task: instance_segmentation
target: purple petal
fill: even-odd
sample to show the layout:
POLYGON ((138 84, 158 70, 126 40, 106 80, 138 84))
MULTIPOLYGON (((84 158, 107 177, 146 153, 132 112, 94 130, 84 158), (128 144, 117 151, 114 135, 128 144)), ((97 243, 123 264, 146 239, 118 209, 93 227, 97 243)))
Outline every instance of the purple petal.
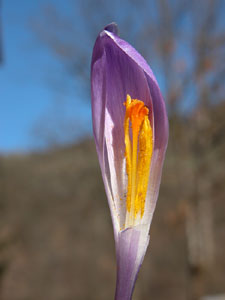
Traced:
POLYGON ((158 197, 159 189, 161 181, 162 170, 168 141, 169 130, 168 125, 168 121, 166 109, 164 101, 157 83, 148 73, 146 76, 148 81, 152 99, 154 115, 154 149, 152 158, 151 163, 151 167, 147 195, 146 200, 145 213, 143 218, 143 222, 149 222, 149 228, 151 223, 151 222, 155 208, 158 197))
POLYGON ((93 53, 91 71, 91 78, 93 127, 96 146, 111 213, 115 236, 118 268, 117 275, 117 279, 116 300, 131 300, 134 284, 149 241, 149 230, 158 195, 162 169, 168 138, 168 121, 164 101, 156 80, 151 69, 141 55, 131 46, 117 36, 117 28, 115 24, 110 24, 101 32, 96 41, 93 53), (124 226, 126 211, 126 197, 127 181, 125 167, 125 159, 124 154, 125 150, 124 139, 124 125, 125 108, 123 104, 128 93, 132 98, 142 100, 150 109, 150 114, 149 118, 153 129, 154 147, 151 165, 148 189, 147 193, 145 211, 139 225, 125 230, 121 230, 124 226))
POLYGON ((113 22, 109 24, 103 29, 105 30, 113 33, 118 36, 118 27, 116 23, 114 22, 113 22))
MULTIPOLYGON (((126 212, 125 201, 121 201, 126 193, 126 184, 121 184, 125 182, 125 160, 124 155, 125 151, 123 121, 124 123, 125 108, 123 104, 128 93, 133 98, 141 99, 149 108, 153 107, 148 82, 146 75, 136 62, 127 55, 115 42, 107 33, 109 31, 103 31, 98 38, 94 48, 92 62, 92 102, 93 124, 94 134, 99 158, 102 171, 104 177, 115 206, 115 210, 119 212, 118 219, 120 227, 123 227, 126 212)), ((153 109, 150 112, 150 121, 153 122, 153 109)))
MULTIPOLYGON (((117 30, 110 28, 108 28, 112 31, 106 31, 107 35, 111 37, 115 44, 119 47, 121 52, 125 53, 136 65, 140 69, 144 72, 148 85, 152 106, 145 102, 149 107, 153 107, 154 131, 154 150, 152 159, 148 190, 147 199, 150 199, 146 202, 145 215, 144 213, 143 223, 148 222, 150 227, 151 220, 154 212, 155 206, 158 196, 159 188, 161 180, 161 176, 164 159, 168 141, 168 121, 166 109, 164 101, 157 82, 155 77, 151 69, 147 63, 141 55, 130 45, 125 41, 121 39, 113 33, 117 30)), ((144 98, 138 98, 142 100, 146 98, 144 98)))
POLYGON ((129 228, 119 233, 117 247, 117 279, 115 300, 129 300, 131 299, 138 273, 141 265, 149 242, 149 238, 145 227, 137 226, 138 227, 129 228))
POLYGON ((167 114, 164 101, 157 82, 155 77, 151 69, 143 57, 129 44, 125 41, 121 39, 116 35, 114 34, 115 28, 113 31, 111 28, 111 32, 107 32, 108 36, 110 36, 117 46, 133 60, 144 72, 146 76, 150 91, 152 101, 153 105, 154 115, 155 139, 154 143, 155 148, 159 148, 164 147, 166 148, 168 140, 168 121, 167 114))

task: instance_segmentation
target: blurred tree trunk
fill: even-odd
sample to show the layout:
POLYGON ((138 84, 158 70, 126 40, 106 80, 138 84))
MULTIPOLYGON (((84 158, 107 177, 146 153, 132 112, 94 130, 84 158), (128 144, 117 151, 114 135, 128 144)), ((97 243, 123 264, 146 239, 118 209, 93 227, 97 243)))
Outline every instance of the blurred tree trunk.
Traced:
POLYGON ((191 137, 189 152, 193 162, 193 180, 192 178, 193 186, 192 194, 188 204, 188 208, 186 216, 186 229, 188 253, 188 269, 190 282, 188 299, 193 300, 197 300, 204 295, 204 281, 213 269, 214 259, 214 242, 213 217, 212 192, 212 178, 210 175, 210 169, 207 168, 207 154, 210 150, 209 146, 211 139, 209 131, 209 127, 213 124, 209 124, 209 115, 207 111, 207 103, 204 102, 202 107, 200 107, 192 120, 190 126, 193 137, 191 137))
POLYGON ((210 192, 209 188, 205 185, 204 179, 197 177, 195 184, 195 189, 192 201, 188 207, 188 211, 186 215, 186 233, 187 237, 188 257, 189 290, 188 295, 188 299, 193 300, 199 300, 204 294, 204 286, 205 276, 213 269, 214 253, 213 249, 214 245, 213 240, 213 224, 212 205, 210 197, 210 192))

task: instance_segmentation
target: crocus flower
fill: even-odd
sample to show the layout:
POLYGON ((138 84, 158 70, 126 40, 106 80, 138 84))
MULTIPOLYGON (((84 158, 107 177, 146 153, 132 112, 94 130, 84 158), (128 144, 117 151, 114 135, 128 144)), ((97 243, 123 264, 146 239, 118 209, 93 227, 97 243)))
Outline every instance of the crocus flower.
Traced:
POLYGON ((104 28, 97 38, 93 51, 91 70, 91 85, 93 129, 97 152, 112 218, 116 248, 117 265, 116 300, 131 300, 135 282, 149 242, 149 230, 158 195, 161 178, 161 174, 168 138, 168 121, 164 101, 157 83, 152 71, 142 56, 130 45, 117 36, 117 26, 113 23, 104 28))

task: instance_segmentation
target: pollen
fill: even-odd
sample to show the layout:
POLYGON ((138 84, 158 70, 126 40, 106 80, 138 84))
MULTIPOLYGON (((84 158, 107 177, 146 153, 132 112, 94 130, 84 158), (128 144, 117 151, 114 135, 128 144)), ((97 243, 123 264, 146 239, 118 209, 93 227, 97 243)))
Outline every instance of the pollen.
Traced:
POLYGON ((126 207, 127 212, 126 217, 126 227, 134 225, 138 215, 142 219, 145 209, 145 201, 147 192, 150 169, 153 147, 153 137, 151 125, 149 119, 149 108, 145 105, 143 101, 136 99, 132 99, 128 94, 126 101, 124 104, 126 108, 124 123, 125 149, 126 168, 127 178, 127 184, 126 207))

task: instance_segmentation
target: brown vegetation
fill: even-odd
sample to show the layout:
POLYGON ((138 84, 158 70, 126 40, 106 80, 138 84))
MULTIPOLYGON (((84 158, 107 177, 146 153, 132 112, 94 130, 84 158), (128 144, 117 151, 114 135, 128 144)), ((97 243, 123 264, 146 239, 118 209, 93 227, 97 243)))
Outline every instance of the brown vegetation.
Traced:
MULTIPOLYGON (((65 299, 113 299, 115 283, 115 257, 113 235, 110 217, 93 141, 87 141, 78 145, 34 154, 1 157, 0 191, 1 195, 0 267, 1 275, 1 299, 6 300, 65 299)), ((224 161, 225 145, 223 140, 225 107, 223 103, 210 109, 207 116, 210 125, 200 136, 196 137, 198 142, 205 140, 198 162, 201 166, 197 180, 207 188, 207 196, 201 188, 196 195, 195 161, 193 161, 193 153, 189 151, 187 140, 195 136, 195 129, 188 128, 185 121, 181 119, 170 119, 171 134, 159 199, 151 228, 151 240, 135 291, 134 299, 144 300, 153 299, 161 300, 170 299, 185 300, 194 288, 199 296, 204 294, 224 292, 225 265, 224 256, 224 242, 225 222, 224 161), (210 197, 213 220, 213 259, 209 265, 196 263, 190 264, 187 234, 187 217, 198 202, 194 197, 205 200, 206 196, 210 197)), ((198 239, 202 240, 205 236, 200 230, 198 239)), ((206 252, 198 250, 202 256, 206 252)))

